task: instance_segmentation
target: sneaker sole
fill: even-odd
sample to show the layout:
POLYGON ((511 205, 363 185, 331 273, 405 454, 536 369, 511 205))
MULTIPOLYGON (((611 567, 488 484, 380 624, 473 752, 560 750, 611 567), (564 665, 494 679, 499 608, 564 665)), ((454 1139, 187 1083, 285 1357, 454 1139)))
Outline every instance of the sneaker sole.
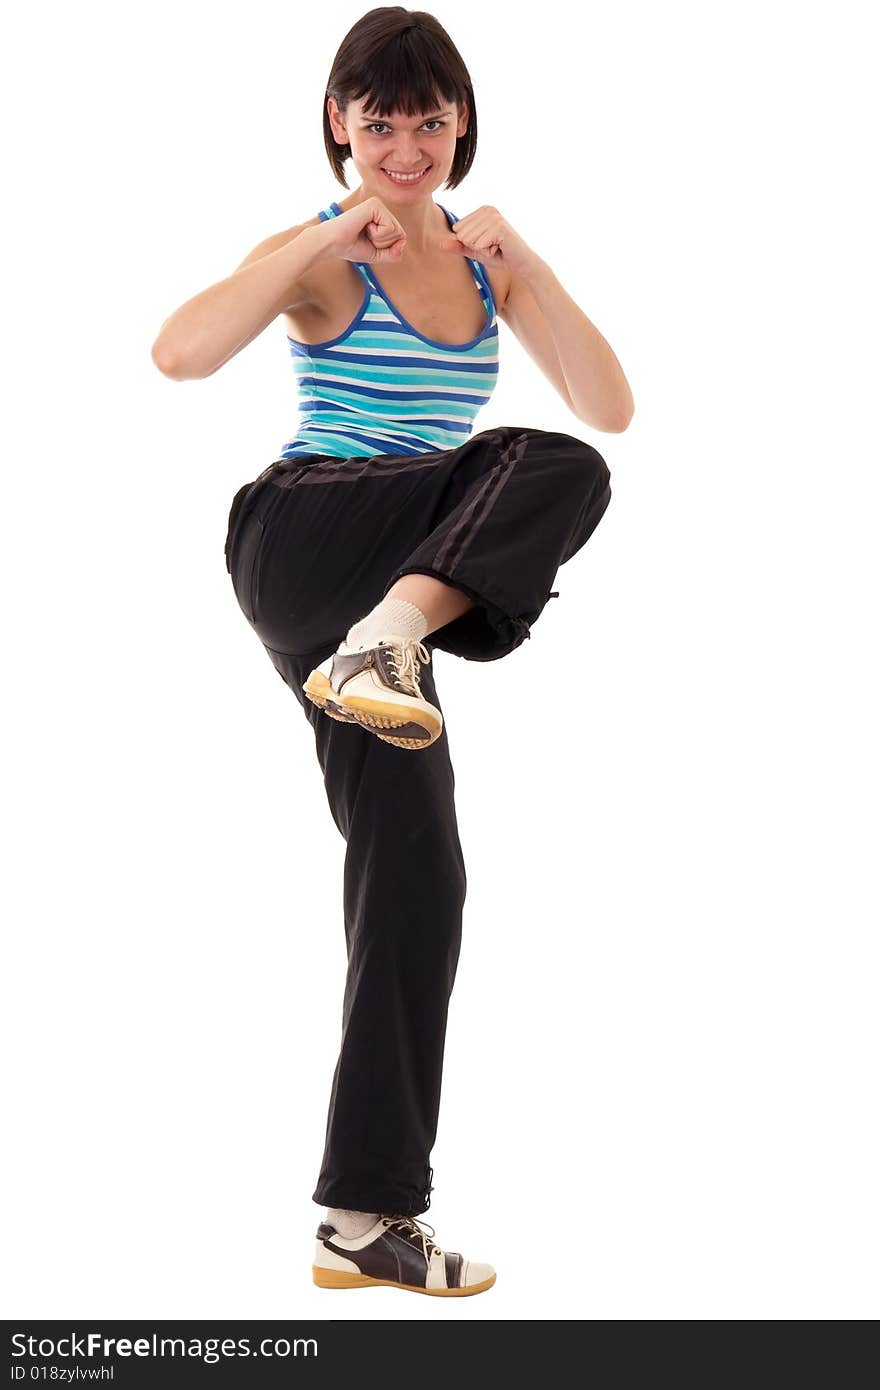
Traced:
POLYGON ((332 717, 348 722, 355 721, 388 743, 407 749, 426 748, 442 734, 442 724, 426 712, 416 712, 410 707, 394 706, 382 701, 374 701, 364 697, 353 697, 349 699, 333 690, 327 675, 316 669, 309 676, 302 688, 312 702, 332 717), (397 728, 425 719, 427 725, 424 738, 400 737, 383 731, 397 728))
POLYGON ((459 1288, 428 1288, 404 1284, 397 1281, 373 1278, 369 1276, 313 1266, 313 1282, 320 1287, 337 1289, 376 1286, 385 1286, 435 1296, 470 1296, 484 1291, 492 1286, 496 1280, 495 1273, 488 1279, 476 1284, 459 1288))

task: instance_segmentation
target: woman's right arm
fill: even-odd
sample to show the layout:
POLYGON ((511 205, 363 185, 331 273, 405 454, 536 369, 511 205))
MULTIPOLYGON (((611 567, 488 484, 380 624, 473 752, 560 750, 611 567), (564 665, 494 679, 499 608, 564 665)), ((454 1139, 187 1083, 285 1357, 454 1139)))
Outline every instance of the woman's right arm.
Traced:
POLYGON ((294 306, 300 294, 299 281, 315 263, 334 253, 326 233, 327 223, 307 225, 275 250, 264 250, 277 237, 260 244, 230 276, 189 299, 164 322, 152 347, 152 361, 165 376, 175 380, 200 379, 210 376, 258 336, 282 312, 294 306))

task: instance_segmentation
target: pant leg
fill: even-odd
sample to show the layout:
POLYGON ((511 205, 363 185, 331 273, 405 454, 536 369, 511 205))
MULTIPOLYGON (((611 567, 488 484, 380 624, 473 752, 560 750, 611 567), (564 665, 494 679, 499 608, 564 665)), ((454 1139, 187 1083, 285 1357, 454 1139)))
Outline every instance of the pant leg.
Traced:
MULTIPOLYGON (((331 1088, 323 1158, 313 1199, 320 1204, 350 1209, 418 1215, 429 1207, 431 1180, 429 1159, 437 1131, 448 1006, 459 958, 466 877, 454 802, 454 779, 445 724, 441 736, 425 750, 409 751, 390 745, 356 724, 345 724, 326 716, 300 690, 310 670, 328 654, 322 649, 306 657, 269 652, 276 669, 295 694, 312 725, 331 812, 345 843, 343 906, 348 960, 340 1050, 331 1088)), ((422 672, 421 682, 427 698, 440 707, 431 663, 422 672)))
POLYGON ((610 471, 595 447, 572 435, 527 428, 505 427, 473 437, 474 450, 457 449, 449 504, 437 524, 389 575, 382 596, 406 573, 424 573, 450 584, 476 599, 476 606, 427 636, 426 644, 472 660, 495 660, 508 654, 526 640, 547 602, 556 573, 589 539, 611 501, 610 471))

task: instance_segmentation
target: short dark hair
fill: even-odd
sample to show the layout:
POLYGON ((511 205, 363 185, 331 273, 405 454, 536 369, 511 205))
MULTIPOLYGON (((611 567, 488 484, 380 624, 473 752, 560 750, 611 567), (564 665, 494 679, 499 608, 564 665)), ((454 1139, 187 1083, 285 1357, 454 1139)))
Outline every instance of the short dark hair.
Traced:
POLYGON ((477 139, 477 117, 471 78, 460 54, 439 21, 430 13, 395 6, 375 8, 364 15, 345 36, 333 61, 325 93, 323 113, 324 140, 328 158, 337 181, 348 189, 342 166, 350 154, 350 145, 336 143, 330 123, 326 102, 332 95, 343 115, 349 102, 369 95, 368 110, 382 117, 399 110, 410 116, 437 109, 443 101, 457 103, 459 110, 466 104, 468 111, 468 128, 458 140, 446 188, 453 189, 465 178, 475 158, 477 139))

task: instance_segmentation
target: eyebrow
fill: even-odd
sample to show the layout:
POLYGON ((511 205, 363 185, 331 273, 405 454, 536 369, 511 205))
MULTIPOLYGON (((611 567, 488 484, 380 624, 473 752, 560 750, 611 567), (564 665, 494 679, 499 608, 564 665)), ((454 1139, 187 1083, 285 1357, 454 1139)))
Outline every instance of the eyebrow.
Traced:
MULTIPOLYGON (((422 119, 423 121, 436 119, 442 116, 448 116, 454 114, 451 110, 434 113, 422 119)), ((381 117, 375 116, 371 119, 364 115, 361 118, 362 122, 369 124, 379 122, 388 124, 387 120, 381 117)))

